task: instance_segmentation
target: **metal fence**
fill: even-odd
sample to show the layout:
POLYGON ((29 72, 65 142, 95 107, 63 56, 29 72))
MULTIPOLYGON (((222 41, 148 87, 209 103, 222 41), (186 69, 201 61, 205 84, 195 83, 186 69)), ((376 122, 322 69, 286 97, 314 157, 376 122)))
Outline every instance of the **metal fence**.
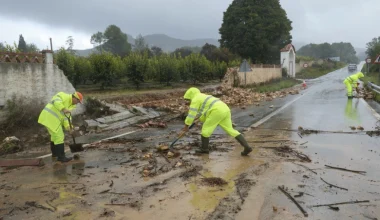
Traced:
POLYGON ((380 94, 380 86, 377 85, 370 82, 367 83, 367 84, 369 88, 370 88, 376 92, 376 93, 380 94))

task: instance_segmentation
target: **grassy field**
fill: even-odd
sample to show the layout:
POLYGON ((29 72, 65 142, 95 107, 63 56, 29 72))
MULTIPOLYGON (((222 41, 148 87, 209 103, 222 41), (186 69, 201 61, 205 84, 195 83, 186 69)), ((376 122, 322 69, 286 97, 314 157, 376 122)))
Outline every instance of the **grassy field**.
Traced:
POLYGON ((254 91, 262 93, 278 91, 284 89, 289 88, 301 83, 300 81, 292 78, 283 78, 279 80, 275 80, 267 83, 249 87, 252 88, 254 91))
POLYGON ((303 79, 314 79, 320 77, 338 69, 342 68, 346 65, 342 63, 338 63, 333 66, 322 65, 320 66, 314 67, 314 66, 301 70, 302 71, 296 74, 296 78, 303 79))

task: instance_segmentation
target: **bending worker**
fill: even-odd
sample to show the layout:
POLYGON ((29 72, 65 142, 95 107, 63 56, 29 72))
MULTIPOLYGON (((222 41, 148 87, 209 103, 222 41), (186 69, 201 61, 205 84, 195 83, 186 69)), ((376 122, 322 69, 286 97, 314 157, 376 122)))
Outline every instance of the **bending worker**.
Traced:
POLYGON ((352 75, 346 78, 343 82, 345 85, 347 89, 347 95, 349 99, 353 98, 353 88, 355 88, 357 93, 359 93, 358 87, 357 83, 360 78, 364 77, 364 74, 362 72, 358 72, 358 73, 352 75))
POLYGON ((38 122, 46 127, 50 135, 51 139, 50 147, 52 154, 53 161, 57 158, 58 161, 63 162, 68 162, 73 158, 68 158, 65 156, 64 145, 64 135, 63 128, 71 133, 73 132, 73 128, 70 127, 67 116, 71 119, 71 111, 76 108, 76 104, 83 103, 83 97, 81 93, 77 92, 69 94, 62 92, 57 93, 45 107, 40 114, 38 122), (65 115, 69 113, 69 116, 65 115))
POLYGON ((185 126, 182 131, 186 132, 189 130, 189 126, 194 122, 195 118, 199 118, 199 120, 203 123, 201 135, 201 146, 199 150, 196 150, 196 153, 207 154, 209 153, 209 138, 212 134, 215 129, 218 125, 228 134, 233 137, 244 147, 244 151, 240 153, 243 156, 247 156, 252 150, 252 149, 245 140, 244 136, 232 127, 231 113, 229 107, 225 103, 218 99, 212 96, 201 93, 199 89, 193 87, 187 90, 183 98, 191 102, 189 112, 187 118, 186 116, 185 126))

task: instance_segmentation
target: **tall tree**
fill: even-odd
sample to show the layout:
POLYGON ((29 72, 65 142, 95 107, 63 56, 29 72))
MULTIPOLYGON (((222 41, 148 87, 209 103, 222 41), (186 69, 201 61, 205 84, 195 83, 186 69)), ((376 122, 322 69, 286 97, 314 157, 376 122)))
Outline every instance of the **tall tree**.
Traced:
POLYGON ((72 36, 68 36, 66 41, 67 51, 69 51, 71 54, 75 54, 75 51, 73 50, 74 44, 74 40, 72 36))
POLYGON ((289 20, 285 11, 281 6, 279 0, 234 0, 224 14, 222 26, 219 30, 221 37, 219 41, 221 43, 221 47, 225 47, 238 54, 244 58, 251 58, 251 60, 257 63, 280 63, 280 49, 287 44, 290 43, 292 38, 290 32, 292 29, 290 20, 289 20))
POLYGON ((205 56, 207 59, 211 61, 215 61, 216 59, 217 58, 213 55, 215 55, 215 51, 219 49, 214 45, 206 43, 202 48, 201 52, 200 53, 200 54, 205 56))
POLYGON ((129 44, 127 35, 121 31, 121 30, 118 26, 114 25, 109 25, 105 31, 104 33, 104 37, 106 41, 104 44, 104 49, 115 54, 120 56, 124 56, 130 53, 131 49, 131 45, 129 44))
POLYGON ((25 41, 23 36, 21 34, 19 37, 18 50, 22 52, 27 52, 27 45, 25 41))
POLYGON ((372 41, 367 43, 367 47, 366 54, 373 59, 375 59, 380 53, 380 37, 376 38, 373 38, 372 41))
POLYGON ((145 51, 149 47, 142 35, 140 33, 140 36, 139 34, 135 40, 134 51, 137 52, 141 52, 145 51))
POLYGON ((103 43, 105 43, 105 38, 102 32, 98 32, 96 33, 91 36, 91 41, 90 39, 91 44, 92 44, 96 47, 98 51, 102 52, 103 50, 103 43))

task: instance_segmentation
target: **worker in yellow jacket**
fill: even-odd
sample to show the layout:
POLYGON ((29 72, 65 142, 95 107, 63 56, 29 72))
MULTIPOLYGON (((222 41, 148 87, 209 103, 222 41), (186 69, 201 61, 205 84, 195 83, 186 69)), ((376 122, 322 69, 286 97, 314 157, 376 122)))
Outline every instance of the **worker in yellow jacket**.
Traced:
POLYGON ((358 72, 358 73, 352 75, 346 78, 343 82, 345 85, 347 89, 347 95, 349 99, 353 98, 353 88, 355 88, 357 93, 359 93, 358 88, 358 81, 359 79, 364 77, 364 74, 362 72, 358 72))
POLYGON ((184 99, 191 101, 190 108, 187 116, 185 122, 185 126, 183 129, 184 132, 188 131, 190 126, 194 121, 197 117, 203 123, 201 135, 201 146, 199 150, 196 150, 196 153, 207 154, 209 153, 209 138, 212 134, 215 129, 218 125, 228 134, 233 137, 244 147, 244 151, 240 153, 242 156, 246 156, 253 150, 248 144, 243 135, 236 130, 232 127, 231 113, 229 107, 225 103, 218 99, 212 96, 201 93, 199 89, 193 87, 187 90, 184 96, 184 99))
POLYGON ((83 97, 80 92, 76 92, 72 94, 68 94, 63 92, 60 92, 53 96, 51 100, 44 108, 41 112, 39 117, 38 122, 46 127, 51 137, 51 141, 50 146, 52 154, 53 161, 57 158, 58 161, 63 162, 68 162, 73 158, 68 158, 65 156, 64 145, 64 133, 63 128, 68 131, 73 132, 73 128, 70 128, 67 116, 71 119, 71 111, 75 109, 77 103, 83 103, 83 97))

